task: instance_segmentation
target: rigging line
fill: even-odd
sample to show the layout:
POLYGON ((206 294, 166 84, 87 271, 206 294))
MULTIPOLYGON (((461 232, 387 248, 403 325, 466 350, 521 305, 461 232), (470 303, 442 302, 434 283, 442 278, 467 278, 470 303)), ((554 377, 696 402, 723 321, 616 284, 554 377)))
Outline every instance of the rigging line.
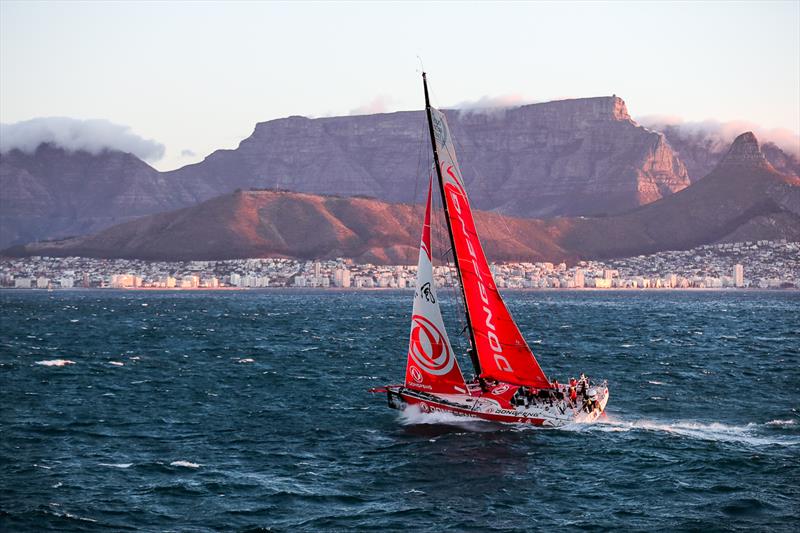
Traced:
MULTIPOLYGON (((413 205, 422 202, 418 202, 418 196, 419 181, 421 172, 420 171, 423 155, 425 137, 423 128, 420 129, 417 145, 418 158, 417 161, 417 166, 415 174, 414 190, 413 195, 411 198, 411 204, 413 205)), ((427 157, 426 162, 427 164, 427 157)))

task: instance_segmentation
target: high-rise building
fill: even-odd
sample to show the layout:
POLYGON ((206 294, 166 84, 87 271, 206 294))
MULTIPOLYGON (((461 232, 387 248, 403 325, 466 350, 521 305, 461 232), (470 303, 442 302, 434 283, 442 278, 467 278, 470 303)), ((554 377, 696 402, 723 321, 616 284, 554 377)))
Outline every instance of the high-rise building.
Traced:
POLYGON ((579 268, 575 270, 574 285, 575 288, 583 288, 585 285, 585 277, 584 270, 579 268))
POLYGON ((744 287, 744 278, 743 265, 737 263, 734 267, 734 274, 733 272, 734 280, 734 285, 739 288, 744 287))
POLYGON ((341 268, 337 268, 334 274, 334 284, 336 287, 347 288, 351 287, 351 275, 349 269, 341 268))

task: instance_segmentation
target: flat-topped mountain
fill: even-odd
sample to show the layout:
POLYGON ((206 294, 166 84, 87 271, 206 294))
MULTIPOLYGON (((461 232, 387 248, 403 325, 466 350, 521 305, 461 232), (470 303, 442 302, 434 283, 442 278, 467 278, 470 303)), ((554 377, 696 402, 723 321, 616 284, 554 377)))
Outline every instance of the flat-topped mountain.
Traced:
MULTIPOLYGON (((374 199, 337 197, 274 191, 244 191, 218 197, 190 208, 149 216, 113 227, 92 236, 33 244, 4 251, 12 255, 72 255, 163 260, 238 258, 276 256, 303 258, 348 257, 360 262, 385 263, 416 263, 423 207, 406 204, 391 204, 374 199)), ((666 250, 688 249, 703 244, 725 241, 786 238, 800 241, 800 179, 779 175, 765 159, 754 136, 749 132, 738 137, 714 172, 681 191, 640 208, 614 216, 561 218, 542 220, 507 217, 491 212, 477 212, 476 220, 480 237, 490 260, 567 260, 629 256, 666 250)), ((438 250, 448 249, 443 221, 439 220, 433 235, 439 237, 438 250)))
MULTIPOLYGON (((391 202, 416 202, 415 192, 427 177, 430 156, 427 128, 423 111, 311 119, 296 116, 257 124, 255 131, 234 150, 217 150, 202 162, 169 172, 159 172, 130 154, 110 150, 94 156, 86 152, 69 152, 44 143, 32 155, 15 150, 0 155, 0 246, 92 232, 135 217, 192 205, 240 188, 281 189, 318 194, 365 195, 391 202)), ((682 188, 690 183, 684 167, 662 135, 638 126, 631 120, 623 101, 614 96, 543 103, 486 112, 446 112, 456 139, 465 176, 478 208, 523 217, 578 215, 618 212, 651 202, 682 188)))
MULTIPOLYGON (((458 149, 467 185, 474 194, 476 208, 518 216, 531 217, 618 212, 654 201, 689 185, 687 172, 662 135, 638 126, 630 118, 624 103, 619 97, 598 97, 542 103, 488 112, 446 112, 458 149)), ((426 119, 423 111, 311 119, 296 116, 257 124, 254 133, 234 150, 218 150, 201 162, 167 174, 178 182, 195 184, 191 191, 199 201, 235 187, 280 188, 317 194, 367 195, 392 202, 416 202, 414 181, 425 176, 429 158, 426 119)))

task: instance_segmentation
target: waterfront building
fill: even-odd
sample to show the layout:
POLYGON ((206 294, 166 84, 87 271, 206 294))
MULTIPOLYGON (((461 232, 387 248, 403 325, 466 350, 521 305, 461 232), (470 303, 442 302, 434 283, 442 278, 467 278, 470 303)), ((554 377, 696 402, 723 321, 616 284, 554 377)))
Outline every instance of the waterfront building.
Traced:
POLYGON ((744 287, 744 279, 743 264, 736 264, 734 267, 734 275, 733 273, 734 281, 734 285, 739 288, 744 287))
POLYGON ((349 288, 351 285, 351 275, 349 269, 343 268, 337 268, 334 273, 334 286, 342 288, 349 288))
POLYGON ((574 281, 574 288, 583 288, 585 285, 584 270, 579 268, 575 270, 574 281))

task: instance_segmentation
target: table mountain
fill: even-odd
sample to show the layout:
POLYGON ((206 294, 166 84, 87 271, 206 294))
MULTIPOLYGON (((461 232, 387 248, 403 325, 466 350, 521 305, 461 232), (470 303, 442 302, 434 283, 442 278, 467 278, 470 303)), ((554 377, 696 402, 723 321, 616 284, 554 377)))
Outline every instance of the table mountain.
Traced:
MULTIPOLYGON (((447 111, 468 187, 474 192, 476 208, 525 217, 612 213, 649 203, 689 185, 688 174, 662 135, 639 126, 631 120, 623 101, 616 96, 558 101, 484 112, 447 111)), ((392 202, 418 202, 420 185, 426 176, 429 160, 426 119, 422 111, 311 119, 296 116, 262 123, 234 150, 218 150, 201 162, 168 174, 185 185, 198 201, 237 188, 279 188, 318 194, 367 195, 392 202)))
MULTIPOLYGON (((84 152, 69 152, 44 143, 32 155, 13 150, 0 156, 0 246, 94 231, 139 216, 190 205, 242 188, 282 189, 319 194, 367 195, 391 202, 418 202, 427 176, 430 156, 424 112, 417 111, 372 115, 310 119, 296 116, 262 123, 235 150, 218 150, 199 163, 169 172, 159 172, 130 154, 108 151, 95 155, 84 152)), ((615 96, 558 101, 483 112, 446 112, 459 147, 464 173, 478 208, 524 217, 614 213, 656 200, 688 185, 687 172, 663 135, 638 126, 631 120, 623 101, 615 96)))
MULTIPOLYGON (((422 206, 388 203, 373 199, 337 197, 274 191, 242 191, 213 199, 192 207, 146 217, 112 227, 93 236, 34 244, 5 251, 13 255, 74 255, 162 260, 213 259, 276 256, 303 258, 349 257, 361 262, 386 263, 416 263, 422 206)), ((491 212, 477 212, 476 217, 481 239, 491 260, 575 260, 579 258, 610 258, 681 249, 722 241, 786 238, 800 241, 800 179, 781 175, 767 162, 754 135, 747 133, 739 136, 712 173, 683 190, 655 202, 621 214, 605 217, 562 217, 546 220, 514 218, 491 212)), ((438 226, 439 250, 449 249, 441 220, 438 226)))

